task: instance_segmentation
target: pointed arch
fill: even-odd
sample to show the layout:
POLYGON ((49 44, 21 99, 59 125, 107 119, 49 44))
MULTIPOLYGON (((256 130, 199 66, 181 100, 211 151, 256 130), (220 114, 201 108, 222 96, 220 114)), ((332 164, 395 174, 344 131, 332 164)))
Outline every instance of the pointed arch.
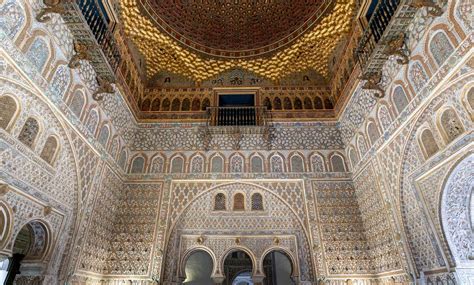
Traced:
POLYGON ((87 129, 94 137, 97 130, 98 124, 100 119, 98 111, 96 107, 94 107, 90 109, 85 125, 87 129))
POLYGON ((225 160, 223 155, 219 153, 214 153, 210 158, 210 172, 213 173, 220 173, 224 172, 224 166, 225 160))
POLYGON ((137 174, 144 173, 145 171, 146 158, 144 154, 137 154, 132 158, 130 167, 129 172, 133 174, 137 174))
POLYGON ((194 111, 200 111, 201 107, 201 102, 199 98, 197 97, 195 97, 192 101, 192 105, 191 110, 194 111))
POLYGON ((55 135, 50 135, 46 140, 40 155, 41 158, 45 161, 52 166, 53 166, 58 155, 59 151, 59 147, 60 147, 58 139, 55 135))
POLYGON ((441 66, 449 57, 454 51, 454 47, 446 34, 443 29, 438 29, 440 30, 435 31, 429 42, 429 50, 431 54, 438 66, 441 66))
POLYGON ((34 149, 35 144, 39 136, 40 129, 40 125, 38 121, 34 118, 33 117, 29 117, 25 122, 18 136, 18 140, 21 142, 25 145, 32 149, 34 149))
POLYGON ((234 194, 233 199, 233 211, 245 211, 246 207, 245 194, 240 192, 238 192, 234 194))
POLYGON ((385 104, 380 104, 378 108, 377 114, 378 122, 379 120, 379 125, 382 127, 383 131, 387 130, 390 126, 392 121, 392 117, 389 110, 385 104))
POLYGON ((204 156, 200 153, 195 153, 190 159, 189 168, 189 172, 192 173, 201 173, 205 172, 205 160, 204 156))
POLYGON ((161 111, 169 111, 170 107, 170 100, 167 98, 165 98, 162 103, 161 107, 161 111))
POLYGON ((243 156, 238 153, 233 153, 235 154, 232 154, 229 160, 229 172, 232 173, 240 173, 245 172, 245 161, 243 156))
POLYGON ((191 103, 189 98, 184 98, 182 102, 181 109, 181 111, 190 111, 191 107, 191 103))
POLYGON ((216 211, 226 211, 227 207, 226 201, 227 199, 226 194, 222 192, 218 192, 214 197, 214 203, 213 210, 216 211))
POLYGON ((73 114, 79 119, 81 119, 81 116, 85 107, 87 103, 87 98, 81 90, 75 90, 77 91, 73 92, 68 105, 73 114))
POLYGON ((170 173, 184 173, 185 165, 185 159, 183 155, 181 154, 175 154, 170 160, 170 170, 169 168, 170 173))
POLYGON ((338 152, 335 152, 330 155, 330 160, 331 168, 332 172, 346 172, 347 170, 345 162, 345 160, 342 154, 338 152))
POLYGON ((251 155, 250 160, 250 169, 252 173, 263 173, 265 170, 264 163, 264 159, 262 155, 258 153, 255 153, 251 155))
POLYGON ((437 112, 437 124, 440 132, 446 144, 448 144, 453 141, 458 137, 465 131, 464 127, 459 118, 455 110, 451 107, 445 107, 437 112))
POLYGON ((273 153, 270 157, 270 168, 271 172, 278 173, 286 172, 285 171, 285 166, 284 159, 282 155, 278 153, 273 153))
POLYGON ((295 152, 290 154, 290 166, 291 172, 305 172, 304 157, 301 153, 295 152))
POLYGON ((155 98, 152 102, 151 107, 151 111, 160 111, 161 103, 161 102, 160 98, 155 98))
POLYGON ((118 160, 118 164, 121 168, 121 169, 125 171, 128 159, 128 153, 126 149, 125 148, 121 150, 118 160))
POLYGON ((282 103, 280 98, 279 97, 275 97, 273 101, 273 106, 274 110, 282 110, 282 103))
POLYGON ((264 209, 264 204, 263 197, 261 193, 255 192, 257 193, 253 193, 251 197, 251 210, 254 211, 263 211, 264 209))
POLYGON ((310 157, 311 169, 314 172, 325 172, 326 170, 325 164, 326 165, 325 161, 324 156, 319 153, 315 152, 316 153, 312 153, 310 157))
POLYGON ((352 168, 353 172, 354 170, 356 165, 358 164, 359 160, 358 154, 355 150, 353 146, 351 145, 348 152, 349 154, 349 158, 351 162, 352 168))
POLYGON ((418 143, 421 150, 425 158, 426 159, 427 159, 433 155, 437 152, 438 152, 439 148, 437 143, 430 128, 429 127, 425 127, 423 128, 422 128, 418 135, 418 143))
POLYGON ((181 103, 180 99, 176 98, 174 98, 171 104, 171 111, 180 111, 181 103))
POLYGON ((110 133, 110 126, 109 128, 108 124, 104 123, 101 128, 98 134, 98 141, 107 151, 109 141, 110 133))
POLYGON ((400 114, 405 108, 408 104, 408 99, 404 90, 402 86, 399 85, 394 88, 394 89, 391 96, 392 102, 396 109, 398 114, 400 114))
POLYGON ((154 173, 152 174, 159 173, 164 173, 165 165, 165 158, 161 154, 157 154, 153 157, 152 157, 149 169, 149 173, 154 173))
POLYGON ((3 130, 9 131, 12 127, 13 126, 18 115, 20 111, 19 104, 18 104, 16 99, 13 97, 9 95, 1 95, 0 98, 0 109, 2 113, 0 117, 0 128, 5 129, 3 130))
POLYGON ((380 132, 378 127, 374 120, 370 120, 368 121, 366 129, 368 139, 369 138, 371 146, 372 145, 374 145, 377 140, 380 136, 380 132))

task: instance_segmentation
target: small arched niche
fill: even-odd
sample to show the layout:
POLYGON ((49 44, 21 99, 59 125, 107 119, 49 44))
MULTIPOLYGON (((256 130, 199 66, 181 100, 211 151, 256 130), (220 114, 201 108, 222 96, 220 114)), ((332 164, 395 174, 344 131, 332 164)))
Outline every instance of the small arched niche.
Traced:
POLYGON ((214 266, 212 258, 209 253, 203 250, 197 250, 190 254, 185 263, 185 279, 183 284, 190 285, 213 285, 215 284, 211 278, 214 266))
POLYGON ((292 263, 291 258, 284 252, 279 250, 275 250, 266 254, 263 260, 262 266, 265 277, 263 281, 263 285, 276 285, 283 284, 288 285, 295 284, 292 278, 294 267, 292 263))

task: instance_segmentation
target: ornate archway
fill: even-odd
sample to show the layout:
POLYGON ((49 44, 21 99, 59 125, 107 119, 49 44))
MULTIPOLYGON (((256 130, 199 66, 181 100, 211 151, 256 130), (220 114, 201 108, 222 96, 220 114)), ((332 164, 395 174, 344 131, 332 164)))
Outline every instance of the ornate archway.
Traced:
POLYGON ((448 175, 443 189, 441 201, 441 215, 443 231, 453 258, 455 262, 457 279, 463 284, 467 284, 474 279, 474 230, 472 216, 474 210, 472 206, 472 202, 474 190, 474 154, 470 154, 458 163, 448 175))
POLYGON ((272 190, 252 183, 241 182, 225 183, 209 188, 194 196, 177 216, 176 221, 170 232, 164 257, 163 276, 164 285, 183 281, 183 258, 191 251, 196 248, 208 248, 216 259, 218 263, 212 276, 217 282, 224 280, 223 272, 223 262, 229 253, 236 250, 242 250, 248 254, 254 264, 252 274, 254 281, 259 282, 264 278, 262 267, 262 260, 268 252, 277 249, 282 250, 289 255, 294 269, 293 276, 298 279, 309 281, 314 278, 311 260, 311 254, 306 231, 301 220, 292 207, 285 200, 272 190), (244 210, 234 211, 232 207, 232 200, 228 198, 226 210, 214 211, 214 195, 225 192, 229 198, 235 193, 244 193, 246 206, 244 210), (263 196, 264 210, 255 211, 250 207, 252 194, 259 192, 263 196))

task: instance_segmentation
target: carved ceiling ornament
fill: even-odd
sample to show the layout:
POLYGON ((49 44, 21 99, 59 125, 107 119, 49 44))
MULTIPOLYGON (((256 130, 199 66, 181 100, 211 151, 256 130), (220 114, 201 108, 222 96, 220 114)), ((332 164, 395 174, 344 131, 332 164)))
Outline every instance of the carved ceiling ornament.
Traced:
POLYGON ((88 60, 88 61, 92 60, 91 51, 94 47, 93 46, 89 44, 85 44, 77 41, 74 41, 74 49, 75 53, 70 60, 69 64, 68 65, 69 68, 78 68, 80 65, 80 61, 83 60, 88 60))
MULTIPOLYGON (((180 35, 174 37, 162 31, 155 23, 158 19, 150 20, 143 12, 143 1, 137 0, 126 0, 121 3, 125 31, 144 55, 147 62, 147 74, 149 78, 161 71, 167 71, 188 77, 198 83, 211 78, 231 68, 239 68, 253 72, 259 76, 275 81, 291 73, 313 69, 326 78, 329 74, 328 62, 338 43, 351 28, 356 5, 354 0, 321 1, 320 7, 325 9, 321 11, 315 10, 310 22, 304 24, 302 32, 298 31, 297 36, 290 33, 290 37, 284 37, 288 32, 277 33, 283 40, 286 47, 280 49, 280 45, 265 47, 262 52, 252 52, 248 55, 244 52, 221 53, 213 55, 210 47, 200 48, 199 51, 184 39, 184 46, 175 39, 180 35), (209 50, 208 55, 204 55, 201 50, 209 50), (260 56, 268 52, 268 56, 260 56)), ((254 27, 244 29, 259 29, 251 33, 257 37, 261 37, 263 42, 271 42, 273 38, 265 35, 269 32, 263 29, 266 27, 254 27)), ((267 20, 277 25, 287 18, 274 16, 281 12, 281 5, 271 1, 277 7, 279 12, 267 20)), ((227 15, 233 17, 239 13, 239 9, 226 11, 227 15)), ((292 5, 286 13, 294 13, 290 10, 302 1, 291 1, 292 5)), ((215 46, 226 46, 218 41, 216 35, 212 38, 215 46)), ((186 33, 191 33, 193 29, 204 29, 195 23, 186 33)), ((181 23, 172 23, 184 32, 184 28, 181 23)), ((292 26, 298 25, 299 21, 291 20, 292 26)), ((312 9, 306 8, 307 14, 311 14, 312 9)), ((226 31, 219 32, 216 26, 219 35, 226 31)), ((286 6, 291 2, 284 2, 286 6)), ((254 9, 244 8, 249 11, 254 9)), ((245 23, 239 24, 245 27, 245 23)), ((166 25, 163 20, 161 24, 166 25)), ((262 12, 254 11, 258 14, 262 12)))

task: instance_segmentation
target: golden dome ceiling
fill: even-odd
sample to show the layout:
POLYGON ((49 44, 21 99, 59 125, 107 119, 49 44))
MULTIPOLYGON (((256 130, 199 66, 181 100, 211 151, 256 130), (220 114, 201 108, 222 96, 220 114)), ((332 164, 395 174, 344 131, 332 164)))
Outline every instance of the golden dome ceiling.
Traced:
POLYGON ((243 68, 268 79, 276 81, 289 74, 306 70, 315 70, 323 76, 328 77, 328 61, 341 38, 350 30, 355 9, 355 0, 294 0, 288 1, 268 0, 122 0, 121 8, 125 31, 145 57, 147 64, 147 76, 151 77, 162 70, 185 76, 199 83, 231 68, 243 68))

